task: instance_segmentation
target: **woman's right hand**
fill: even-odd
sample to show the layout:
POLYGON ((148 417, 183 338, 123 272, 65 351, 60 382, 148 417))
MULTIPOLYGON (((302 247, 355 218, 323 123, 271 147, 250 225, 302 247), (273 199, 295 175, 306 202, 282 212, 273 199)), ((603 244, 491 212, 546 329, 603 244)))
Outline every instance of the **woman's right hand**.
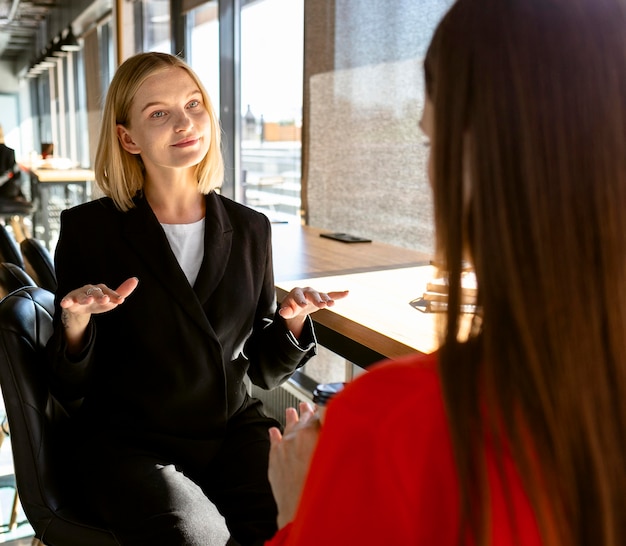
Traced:
POLYGON ((131 277, 122 283, 115 291, 103 284, 93 285, 87 285, 69 292, 60 302, 62 313, 62 319, 69 353, 77 353, 82 349, 83 337, 88 325, 91 315, 107 312, 122 304, 138 285, 137 277, 131 277))

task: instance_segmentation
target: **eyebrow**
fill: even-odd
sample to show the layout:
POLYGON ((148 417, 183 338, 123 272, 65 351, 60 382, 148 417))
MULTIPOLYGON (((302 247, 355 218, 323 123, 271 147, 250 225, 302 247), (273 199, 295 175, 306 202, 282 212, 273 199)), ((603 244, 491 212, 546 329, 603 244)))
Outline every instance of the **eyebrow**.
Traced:
MULTIPOLYGON (((140 111, 143 112, 153 107, 164 105, 166 103, 159 101, 151 101, 142 107, 140 111)), ((198 96, 202 97, 202 93, 201 93, 200 89, 196 88, 196 89, 189 93, 187 97, 187 100, 191 100, 190 99, 198 96)))

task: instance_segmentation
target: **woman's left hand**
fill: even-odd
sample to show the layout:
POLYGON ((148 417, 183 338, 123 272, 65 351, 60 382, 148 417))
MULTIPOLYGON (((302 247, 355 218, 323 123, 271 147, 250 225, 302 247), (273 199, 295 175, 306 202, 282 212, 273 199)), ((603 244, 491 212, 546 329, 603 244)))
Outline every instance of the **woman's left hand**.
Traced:
POLYGON ((285 320, 289 329, 297 338, 301 333, 306 317, 310 314, 320 309, 333 306, 336 300, 344 298, 348 295, 348 291, 320 292, 310 287, 301 288, 297 287, 292 289, 282 302, 279 313, 285 320))
POLYGON ((294 408, 286 408, 286 426, 283 434, 276 428, 271 428, 269 432, 271 445, 269 459, 268 475, 273 494, 278 508, 277 526, 281 528, 293 519, 295 515, 311 460, 319 435, 319 420, 312 407, 307 403, 300 403, 300 417, 294 408))

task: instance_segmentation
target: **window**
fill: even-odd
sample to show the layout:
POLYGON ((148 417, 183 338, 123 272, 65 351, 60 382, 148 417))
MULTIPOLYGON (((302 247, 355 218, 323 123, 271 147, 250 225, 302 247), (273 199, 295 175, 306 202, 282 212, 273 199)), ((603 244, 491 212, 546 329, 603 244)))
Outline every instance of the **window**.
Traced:
POLYGON ((241 139, 242 177, 244 201, 250 206, 263 210, 274 220, 299 218, 301 206, 301 149, 304 7, 304 0, 261 0, 244 6, 241 11, 241 111, 242 126, 241 139))
POLYGON ((170 53, 171 47, 170 22, 170 0, 143 0, 140 4, 142 11, 141 15, 142 27, 142 47, 137 51, 157 51, 170 53))
POLYGON ((188 52, 188 62, 197 74, 207 90, 213 104, 214 109, 219 113, 219 88, 220 84, 219 61, 219 26, 217 0, 214 0, 188 12, 186 16, 186 34, 189 45, 185 48, 188 52))

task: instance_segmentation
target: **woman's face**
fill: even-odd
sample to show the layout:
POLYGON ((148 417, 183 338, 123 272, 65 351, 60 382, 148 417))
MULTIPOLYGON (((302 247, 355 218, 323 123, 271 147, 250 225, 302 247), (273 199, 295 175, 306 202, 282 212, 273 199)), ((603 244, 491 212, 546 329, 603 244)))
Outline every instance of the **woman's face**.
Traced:
POLYGON ((429 155, 427 165, 429 180, 432 188, 434 178, 432 148, 430 144, 434 139, 434 111, 432 101, 426 96, 421 119, 419 125, 425 136, 427 137, 429 149, 429 155))
POLYGON ((117 125, 118 136, 124 149, 130 153, 140 155, 148 173, 154 169, 191 167, 197 165, 205 156, 210 146, 211 130, 211 120, 199 88, 184 68, 172 67, 148 77, 138 90, 133 99, 127 125, 117 125))

